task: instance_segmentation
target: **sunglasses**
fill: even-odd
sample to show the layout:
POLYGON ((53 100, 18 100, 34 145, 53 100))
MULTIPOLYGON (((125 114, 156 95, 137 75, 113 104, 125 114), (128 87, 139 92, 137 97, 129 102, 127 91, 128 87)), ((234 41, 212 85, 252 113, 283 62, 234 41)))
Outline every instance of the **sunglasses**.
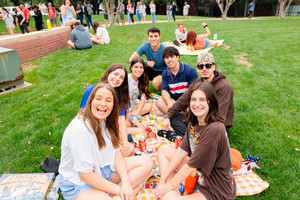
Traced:
POLYGON ((198 63, 197 68, 200 70, 204 69, 204 67, 207 69, 211 69, 211 68, 213 65, 213 63, 209 63, 211 64, 199 64, 198 63))

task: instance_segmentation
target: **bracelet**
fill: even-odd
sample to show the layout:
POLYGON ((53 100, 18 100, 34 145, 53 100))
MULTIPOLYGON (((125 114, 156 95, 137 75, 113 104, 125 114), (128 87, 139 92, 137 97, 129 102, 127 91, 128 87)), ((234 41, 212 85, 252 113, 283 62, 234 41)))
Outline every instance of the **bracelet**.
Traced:
POLYGON ((204 27, 204 28, 209 26, 206 25, 202 27, 204 27))

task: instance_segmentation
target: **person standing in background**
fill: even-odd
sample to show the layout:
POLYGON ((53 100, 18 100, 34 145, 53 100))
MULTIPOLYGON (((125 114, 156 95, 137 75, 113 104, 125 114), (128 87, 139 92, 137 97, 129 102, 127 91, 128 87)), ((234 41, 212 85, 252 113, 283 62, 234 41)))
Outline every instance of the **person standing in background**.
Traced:
POLYGON ((167 5, 167 10, 168 22, 172 22, 172 5, 170 1, 169 1, 167 5))
POLYGON ((6 26, 6 27, 8 30, 10 34, 10 35, 14 35, 14 30, 15 28, 13 16, 8 12, 6 8, 2 8, 2 12, 4 13, 2 20, 5 22, 6 26))
POLYGON ((155 12, 156 14, 156 5, 155 5, 153 0, 152 0, 149 6, 150 7, 150 11, 152 19, 152 23, 155 23, 156 21, 155 12))
POLYGON ((129 10, 130 14, 131 22, 134 23, 133 14, 134 16, 134 4, 130 4, 130 6, 129 10))
POLYGON ((84 7, 85 18, 89 29, 93 27, 92 24, 92 19, 91 17, 92 13, 92 9, 90 4, 87 4, 86 0, 84 3, 85 6, 84 7))
POLYGON ((189 11, 190 6, 189 3, 188 5, 186 1, 183 8, 183 13, 185 20, 187 20, 187 16, 189 11))
POLYGON ((77 4, 76 12, 77 16, 77 20, 80 20, 81 24, 83 24, 83 10, 80 3, 77 4))
POLYGON ((137 24, 139 24, 141 21, 141 16, 139 12, 139 8, 140 4, 141 3, 137 2, 136 13, 138 20, 137 24))
POLYGON ((255 0, 253 0, 249 5, 248 9, 249 15, 248 17, 250 20, 253 15, 254 8, 255 4, 255 0))
POLYGON ((125 7, 123 3, 122 3, 119 9, 120 18, 122 22, 122 25, 125 25, 124 15, 125 13, 125 7))
POLYGON ((44 28, 44 24, 41 11, 39 9, 38 5, 34 5, 34 13, 35 15, 33 16, 35 20, 35 24, 37 31, 39 31, 43 29, 44 28))
POLYGON ((26 8, 23 3, 20 3, 20 8, 21 8, 23 13, 24 13, 26 19, 24 23, 27 23, 27 28, 31 33, 32 31, 32 30, 29 25, 30 21, 30 16, 29 9, 26 8))
POLYGON ((176 13, 178 9, 175 1, 173 1, 172 8, 172 15, 174 22, 176 21, 175 18, 175 13, 176 13))
POLYGON ((58 26, 56 16, 56 10, 52 5, 51 3, 48 3, 48 6, 47 11, 51 25, 54 26, 55 23, 56 27, 58 26))
POLYGON ((130 12, 131 2, 132 1, 128 0, 127 10, 128 20, 128 24, 132 23, 131 22, 130 12))

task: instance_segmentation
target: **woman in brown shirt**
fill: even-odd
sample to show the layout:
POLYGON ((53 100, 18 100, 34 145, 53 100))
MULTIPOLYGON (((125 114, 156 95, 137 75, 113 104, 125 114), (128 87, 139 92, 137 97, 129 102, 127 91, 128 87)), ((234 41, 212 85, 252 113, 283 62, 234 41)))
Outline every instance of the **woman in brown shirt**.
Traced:
POLYGON ((232 168, 230 148, 225 128, 222 117, 218 114, 218 100, 214 89, 210 83, 201 82, 194 85, 189 94, 189 109, 185 117, 189 123, 185 136, 177 151, 171 147, 166 145, 161 147, 158 152, 158 159, 161 177, 160 182, 155 192, 157 196, 163 200, 179 199, 182 200, 206 200, 214 199, 219 200, 224 199, 235 199, 236 193, 236 184, 232 172, 232 168), (200 176, 193 194, 179 197, 178 185, 195 171, 200 176), (177 169, 178 173, 174 174, 177 169))

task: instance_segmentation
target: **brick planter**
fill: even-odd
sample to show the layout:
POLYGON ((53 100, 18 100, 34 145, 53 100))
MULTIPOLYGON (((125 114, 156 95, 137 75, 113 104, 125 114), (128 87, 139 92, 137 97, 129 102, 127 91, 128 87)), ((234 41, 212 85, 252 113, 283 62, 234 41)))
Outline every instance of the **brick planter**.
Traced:
POLYGON ((62 49, 67 47, 67 42, 70 38, 71 28, 69 27, 58 27, 51 30, 46 30, 33 32, 28 34, 22 34, 13 36, 9 36, 0 38, 0 47, 2 47, 16 50, 19 55, 21 63, 29 61, 48 55, 54 52, 62 49))

